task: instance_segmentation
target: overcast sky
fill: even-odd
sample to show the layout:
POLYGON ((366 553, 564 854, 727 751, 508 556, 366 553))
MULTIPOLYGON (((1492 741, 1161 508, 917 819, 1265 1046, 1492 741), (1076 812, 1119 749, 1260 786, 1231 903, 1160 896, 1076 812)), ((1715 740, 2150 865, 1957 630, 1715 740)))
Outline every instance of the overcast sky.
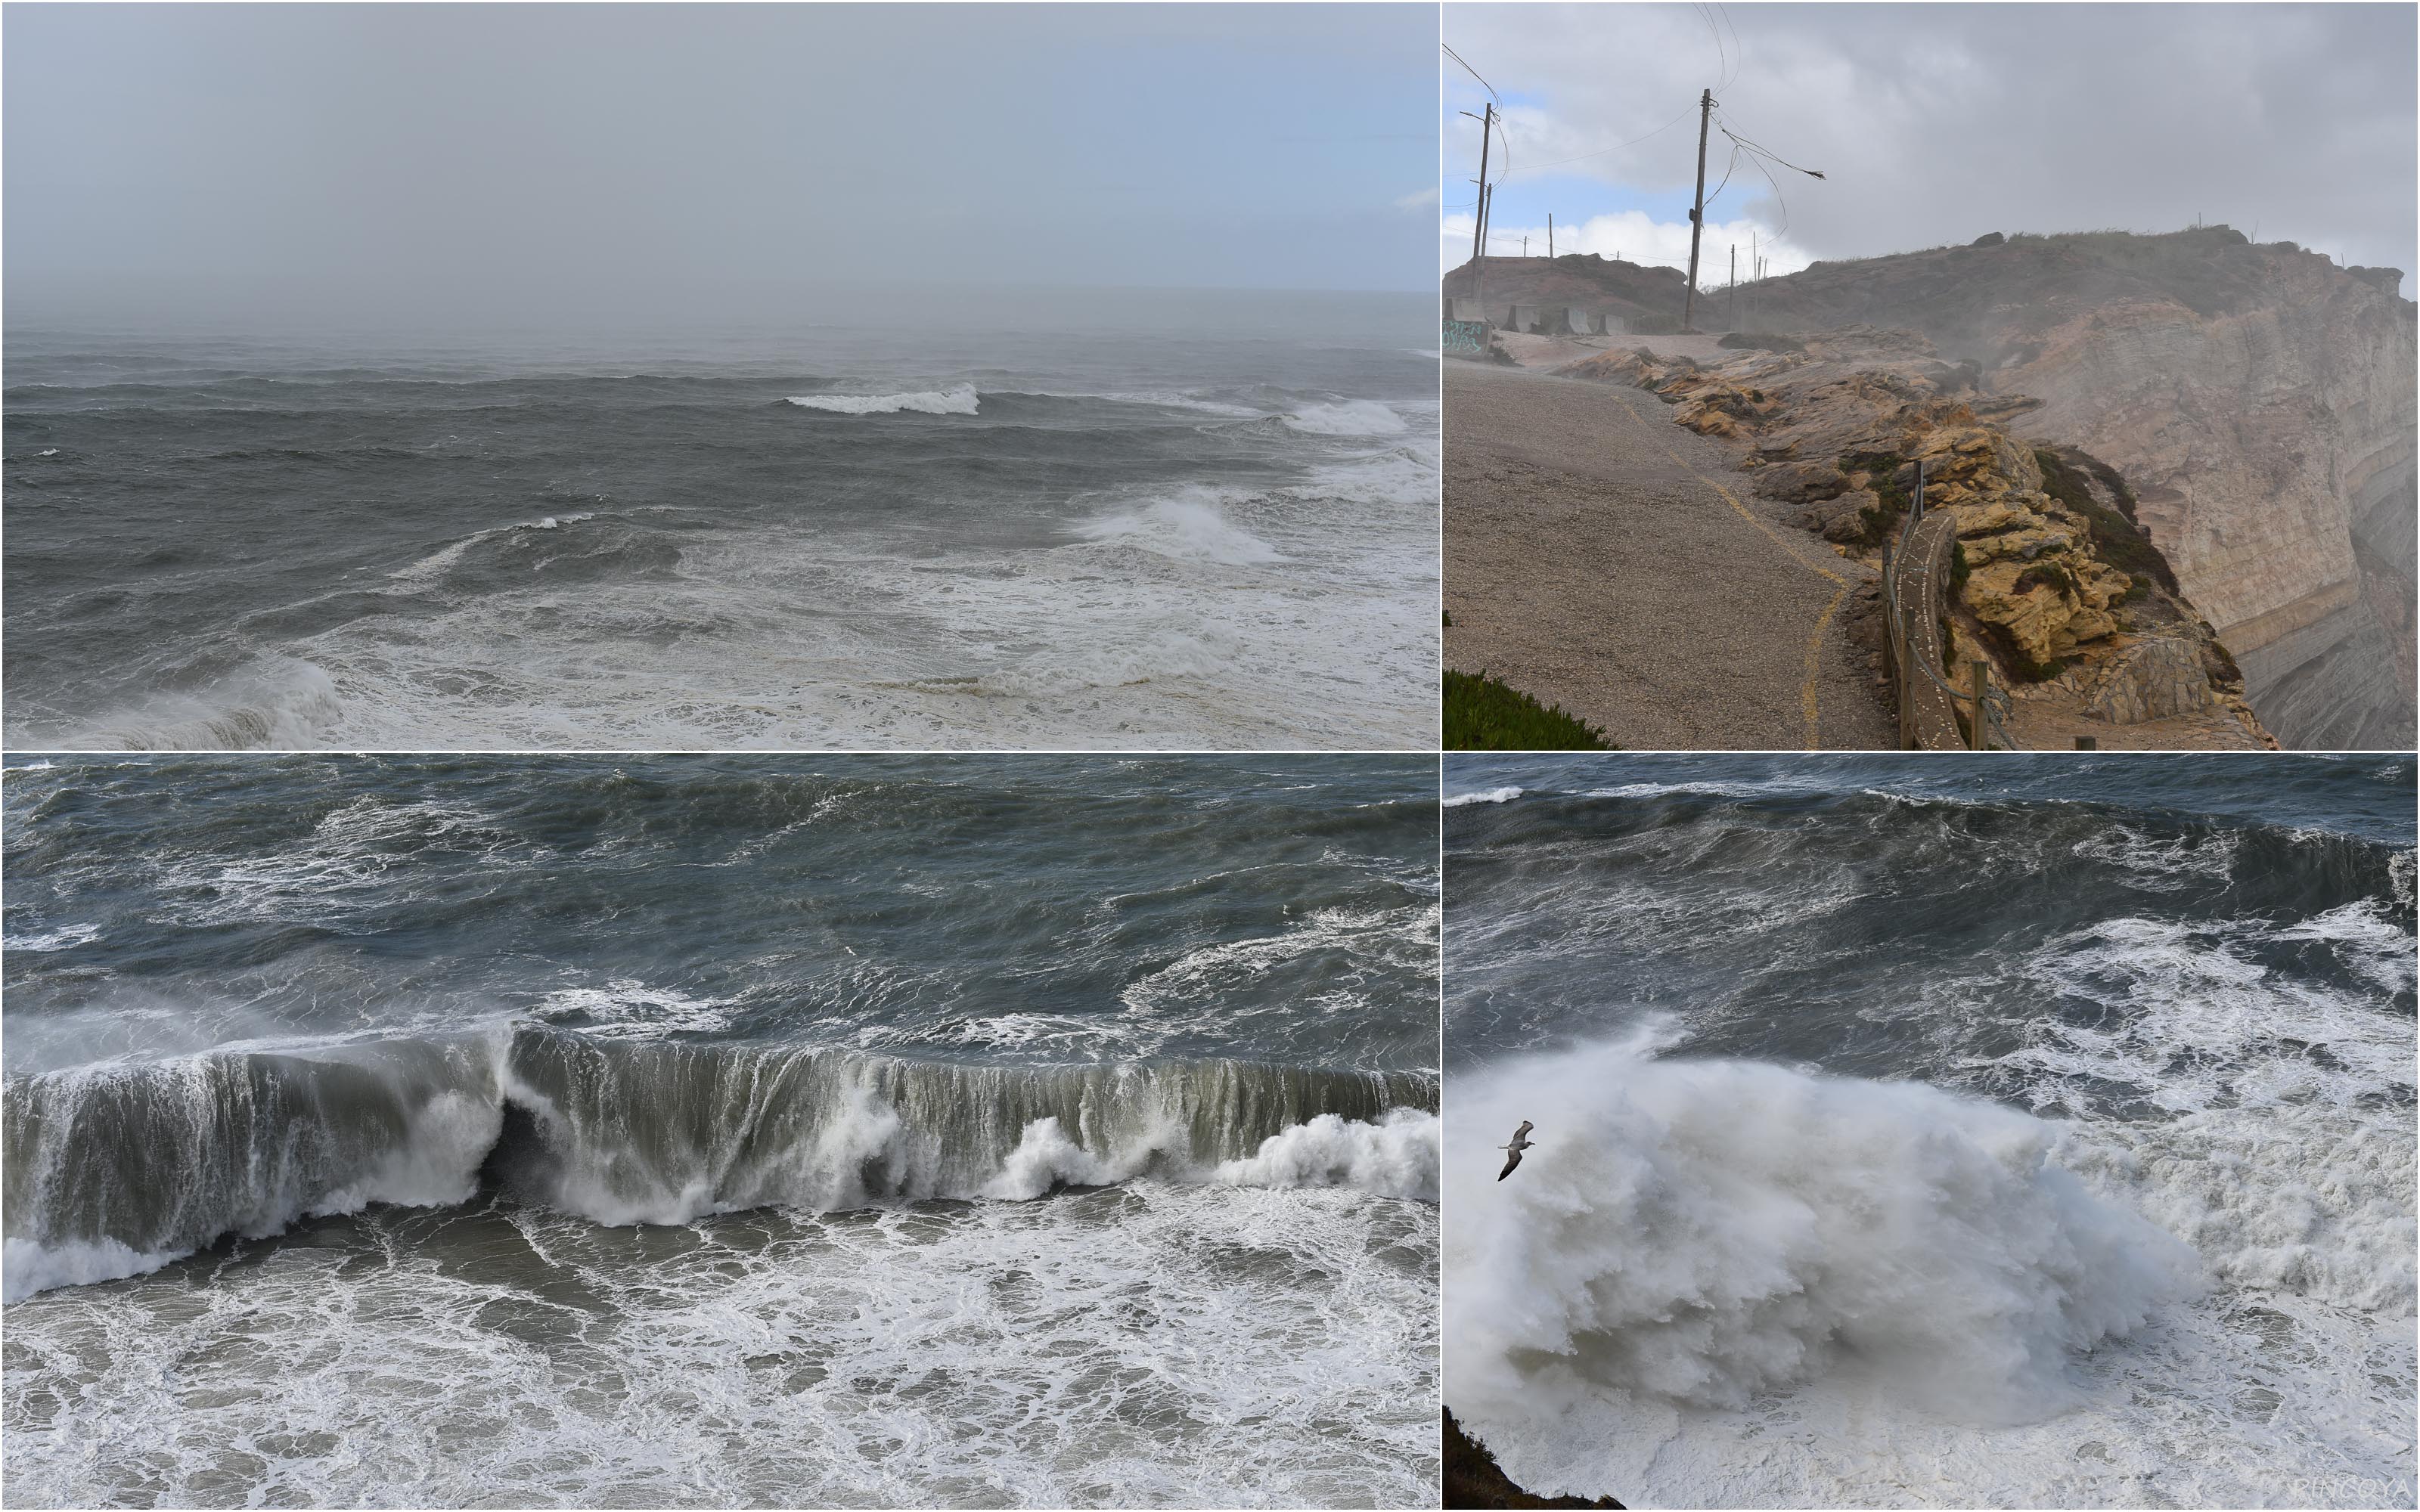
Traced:
MULTIPOLYGON (((1780 239, 1769 270, 1970 240, 1989 231, 2172 230, 2202 219, 2363 264, 2415 270, 2415 8, 2411 5, 1447 5, 1444 39, 1502 98, 1512 164, 1494 201, 1493 254, 1543 253, 1551 211, 1557 248, 1685 267, 1699 89, 1714 88, 1719 122, 1792 163, 1826 173, 1823 182, 1773 168, 1779 193, 1745 156, 1708 212, 1701 282, 1724 275, 1734 241, 1746 277, 1750 242, 1780 239)), ((1468 73, 1446 60, 1443 267, 1469 257, 1480 127, 1458 114, 1487 98, 1468 73)), ((1716 130, 1707 152, 1709 195, 1731 165, 1731 143, 1716 130)))
POLYGON ((743 316, 867 281, 1262 288, 1430 288, 1435 218, 1435 8, 1389 6, 22 6, 5 8, 5 288, 13 323, 64 310, 380 311, 394 317, 743 316))

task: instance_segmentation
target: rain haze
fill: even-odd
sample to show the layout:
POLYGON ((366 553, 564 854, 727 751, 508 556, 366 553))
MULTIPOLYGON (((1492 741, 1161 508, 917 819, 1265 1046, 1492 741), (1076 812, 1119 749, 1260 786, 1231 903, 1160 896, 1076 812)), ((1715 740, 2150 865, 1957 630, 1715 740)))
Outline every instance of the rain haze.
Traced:
POLYGON ((1434 6, 473 6, 11 7, 6 11, 8 738, 48 748, 1420 748, 1433 741, 1438 334, 1429 260, 1436 223, 1434 6))
POLYGON ((1374 7, 11 6, 6 17, 7 292, 12 322, 627 325, 813 315, 851 288, 908 285, 1374 290, 1423 288, 1435 202, 1433 8, 1374 7))
MULTIPOLYGON (((1498 94, 1505 122, 1492 162, 1492 255, 1544 253, 1553 214, 1555 249, 1685 267, 1699 90, 1714 89, 1720 125, 1825 179, 1764 169, 1716 130, 1707 150, 1707 281, 1722 275, 1730 244, 1768 249, 1768 271, 1963 241, 1988 232, 2169 231, 2203 221, 2306 246, 2344 264, 2401 268, 2409 298, 2415 266, 2415 8, 2408 5, 2284 6, 1732 5, 1726 6, 1446 6, 1445 39, 1498 94)), ((1445 60, 1442 267, 1457 267, 1471 255, 1480 126, 1472 117, 1488 92, 1451 59, 1445 60)))

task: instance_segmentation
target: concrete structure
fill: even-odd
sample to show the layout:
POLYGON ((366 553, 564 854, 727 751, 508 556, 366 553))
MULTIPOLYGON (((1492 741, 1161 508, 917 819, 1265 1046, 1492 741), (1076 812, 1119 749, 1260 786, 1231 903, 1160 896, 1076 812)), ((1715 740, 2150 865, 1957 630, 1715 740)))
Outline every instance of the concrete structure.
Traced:
POLYGON ((1544 327, 1540 307, 1533 304, 1516 304, 1512 307, 1510 329, 1526 333, 1540 332, 1544 327))

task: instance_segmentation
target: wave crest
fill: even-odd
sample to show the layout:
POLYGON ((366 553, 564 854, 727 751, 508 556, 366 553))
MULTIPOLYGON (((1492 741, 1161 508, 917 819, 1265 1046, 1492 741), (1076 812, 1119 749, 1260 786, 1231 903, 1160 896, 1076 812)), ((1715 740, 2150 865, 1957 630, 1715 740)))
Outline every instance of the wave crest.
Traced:
POLYGON ((831 393, 788 397, 787 404, 826 412, 853 415, 911 412, 937 415, 973 415, 979 412, 980 395, 971 385, 959 385, 944 390, 864 395, 831 393))
POLYGON ((1221 1061, 1057 1066, 956 1065, 826 1049, 612 1041, 526 1025, 489 1040, 385 1042, 301 1055, 231 1052, 12 1077, 6 1104, 8 1296, 152 1268, 228 1236, 265 1237, 305 1216, 355 1211, 375 1202, 435 1208, 465 1201, 484 1186, 601 1224, 672 1223, 762 1206, 833 1211, 939 1198, 1009 1200, 1144 1177, 1185 1182, 1356 1186, 1380 1196, 1433 1198, 1433 1077, 1221 1061))

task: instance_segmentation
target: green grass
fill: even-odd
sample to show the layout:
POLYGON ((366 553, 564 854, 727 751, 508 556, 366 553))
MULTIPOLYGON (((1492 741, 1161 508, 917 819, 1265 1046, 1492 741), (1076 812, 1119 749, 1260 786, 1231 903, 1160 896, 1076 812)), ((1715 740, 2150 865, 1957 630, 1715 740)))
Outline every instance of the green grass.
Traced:
POLYGON ((1553 706, 1547 706, 1483 673, 1476 675, 1448 670, 1443 678, 1444 748, 1464 750, 1603 750, 1618 748, 1598 730, 1553 706))

